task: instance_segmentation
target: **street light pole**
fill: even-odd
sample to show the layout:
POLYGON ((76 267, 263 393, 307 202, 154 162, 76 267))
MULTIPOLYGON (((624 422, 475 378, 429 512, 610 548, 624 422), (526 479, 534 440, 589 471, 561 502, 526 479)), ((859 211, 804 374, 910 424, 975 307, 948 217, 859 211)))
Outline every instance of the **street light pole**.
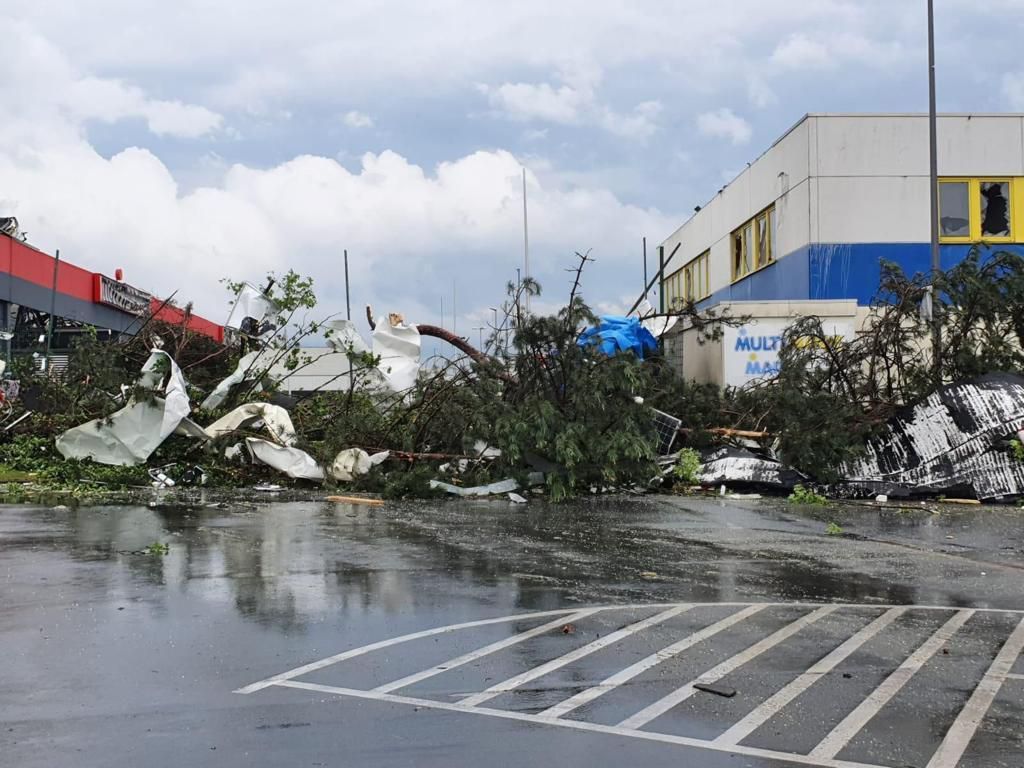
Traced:
POLYGON ((935 59, 934 12, 934 0, 927 0, 928 26, 929 98, 930 206, 931 265, 932 279, 930 288, 932 316, 932 354, 933 374, 937 384, 941 384, 942 323, 939 297, 934 287, 941 268, 939 237, 939 197, 937 147, 936 76, 935 59))

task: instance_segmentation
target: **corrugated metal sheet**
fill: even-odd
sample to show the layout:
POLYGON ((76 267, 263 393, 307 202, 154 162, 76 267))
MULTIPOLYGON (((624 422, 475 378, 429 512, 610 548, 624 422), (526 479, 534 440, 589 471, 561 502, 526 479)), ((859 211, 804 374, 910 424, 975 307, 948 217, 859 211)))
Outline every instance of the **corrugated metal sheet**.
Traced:
POLYGON ((971 491, 981 500, 999 500, 1024 494, 1024 463, 1016 459, 1007 447, 1007 441, 1024 428, 1024 377, 1010 374, 992 374, 974 380, 945 386, 919 404, 892 420, 882 435, 868 442, 866 455, 842 469, 841 473, 845 480, 841 487, 852 492, 902 494, 971 491))

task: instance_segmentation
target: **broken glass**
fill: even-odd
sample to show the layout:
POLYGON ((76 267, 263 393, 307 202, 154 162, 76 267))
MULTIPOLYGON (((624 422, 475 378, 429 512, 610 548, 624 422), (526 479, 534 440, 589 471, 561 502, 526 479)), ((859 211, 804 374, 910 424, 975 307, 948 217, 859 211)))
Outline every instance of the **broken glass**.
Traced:
POLYGON ((970 235, 968 182, 942 182, 940 186, 940 231, 943 236, 954 237, 966 237, 970 235))
POLYGON ((1010 235, 1009 211, 1009 183, 996 181, 990 182, 982 181, 980 185, 982 226, 981 227, 982 237, 997 237, 1010 235))
POLYGON ((742 274, 746 274, 752 271, 752 264, 753 258, 752 247, 754 239, 753 226, 752 222, 744 226, 743 231, 743 254, 744 258, 743 263, 744 269, 742 274))
POLYGON ((768 264, 771 258, 770 251, 770 244, 769 235, 770 235, 768 214, 765 212, 757 217, 758 247, 756 265, 759 268, 768 264))

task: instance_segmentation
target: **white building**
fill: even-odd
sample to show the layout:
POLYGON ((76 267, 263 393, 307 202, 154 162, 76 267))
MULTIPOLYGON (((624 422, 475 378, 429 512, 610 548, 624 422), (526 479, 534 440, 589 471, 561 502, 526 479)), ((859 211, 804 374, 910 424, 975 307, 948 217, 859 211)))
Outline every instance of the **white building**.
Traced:
MULTIPOLYGON (((667 352, 679 359, 685 377, 739 386, 771 370, 780 333, 794 316, 813 313, 833 321, 839 333, 852 333, 878 288, 881 259, 899 263, 908 274, 930 271, 928 116, 911 114, 808 114, 660 245, 659 254, 666 260, 661 295, 664 310, 683 297, 699 300, 701 307, 729 307, 733 315, 749 315, 758 320, 748 328, 728 330, 724 342, 700 347, 683 330, 666 339, 667 352)), ((962 259, 975 242, 1024 251, 1024 114, 948 114, 937 119, 942 267, 948 268, 962 259)))

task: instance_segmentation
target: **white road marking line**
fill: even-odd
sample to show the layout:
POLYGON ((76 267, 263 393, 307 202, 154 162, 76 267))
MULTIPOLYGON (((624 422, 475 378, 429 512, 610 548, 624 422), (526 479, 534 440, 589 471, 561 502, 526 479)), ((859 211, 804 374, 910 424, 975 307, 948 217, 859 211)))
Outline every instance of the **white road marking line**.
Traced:
POLYGON ((465 707, 474 707, 501 694, 515 689, 531 681, 596 652, 633 634, 663 622, 693 608, 693 605, 680 605, 624 627, 553 660, 494 685, 481 692, 463 699, 458 705, 465 707))
POLYGON ((726 618, 704 628, 610 676, 597 685, 583 691, 541 712, 538 717, 549 719, 559 718, 581 706, 603 695, 649 669, 716 634, 740 622, 765 608, 765 604, 756 604, 748 607, 726 618))
POLYGON ((1006 679, 1019 680, 1024 680, 1024 674, 1008 673, 1005 677, 1006 679))
MULTIPOLYGON (((578 609, 570 608, 564 609, 507 616, 461 623, 421 631, 377 642, 343 652, 293 669, 270 677, 235 690, 239 694, 250 694, 284 680, 288 680, 358 656, 406 642, 460 630, 502 623, 552 616, 565 616, 578 609)), ((609 610, 609 605, 594 610, 609 610)))
POLYGON ((567 616, 563 616, 553 621, 493 643, 449 660, 435 666, 376 687, 374 690, 385 694, 414 684, 452 669, 472 662, 478 659, 532 638, 555 630, 567 623, 578 621, 601 610, 600 608, 579 610, 567 616))
POLYGON ((946 734, 941 744, 928 763, 926 768, 955 768, 985 716, 1014 664, 1024 648, 1024 618, 1006 641, 970 698, 946 734))
MULTIPOLYGON (((564 609, 515 615, 454 624, 404 635, 346 651, 251 684, 235 690, 238 694, 249 694, 270 686, 280 680, 291 679, 354 657, 399 644, 454 631, 499 623, 571 613, 575 608, 564 609)), ((939 611, 957 610, 955 606, 930 605, 920 604, 901 606, 890 604, 866 604, 833 603, 834 608, 893 608, 904 607, 916 610, 939 611)), ((624 610, 666 607, 670 604, 650 604, 605 605, 598 610, 624 610)), ((977 613, 997 613, 1015 615, 1024 615, 1024 609, 976 608, 977 613)), ((814 603, 784 602, 766 602, 757 604, 764 608, 773 607, 814 606, 814 603)), ((751 606, 749 602, 722 602, 718 603, 696 603, 695 606, 742 607, 751 606)))
POLYGON ((315 692, 415 706, 420 708, 479 715, 534 724, 551 726, 697 748, 720 752, 819 768, 885 768, 879 765, 831 759, 821 760, 802 755, 786 753, 739 745, 722 746, 713 742, 687 737, 633 730, 575 720, 542 719, 537 716, 524 713, 480 707, 468 709, 457 704, 363 690, 343 688, 291 680, 282 680, 271 685, 315 692))
POLYGON ((805 627, 836 610, 836 606, 823 606, 781 628, 771 635, 752 645, 740 653, 728 659, 659 700, 619 723, 619 728, 638 729, 660 716, 691 696, 697 691, 693 686, 697 683, 713 683, 792 636, 805 627))
POLYGON ((974 610, 960 610, 937 630, 826 736, 809 754, 813 757, 834 758, 902 688, 922 666, 938 652, 963 626, 974 614, 974 610))
POLYGON ((906 606, 890 609, 863 628, 753 710, 749 714, 718 737, 714 743, 722 745, 736 745, 762 725, 814 683, 853 653, 864 643, 876 635, 907 611, 906 606))

